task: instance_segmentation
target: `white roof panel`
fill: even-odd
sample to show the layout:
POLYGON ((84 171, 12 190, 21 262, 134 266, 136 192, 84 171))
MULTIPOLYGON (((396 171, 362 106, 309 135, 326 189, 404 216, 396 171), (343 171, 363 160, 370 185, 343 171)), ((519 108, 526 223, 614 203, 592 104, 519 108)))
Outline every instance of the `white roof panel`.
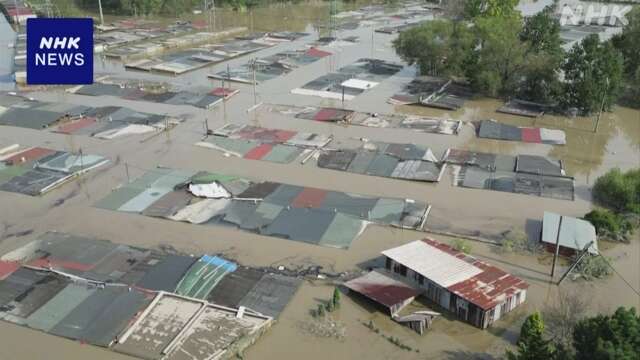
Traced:
POLYGON ((341 83, 341 85, 345 87, 358 89, 365 90, 375 87, 379 83, 375 82, 374 82, 356 79, 350 79, 341 83))
POLYGON ((595 228, 591 223, 585 220, 579 219, 573 217, 565 216, 550 212, 544 212, 543 223, 542 242, 554 245, 558 239, 561 247, 571 248, 580 251, 590 242, 594 242, 587 251, 594 255, 598 254, 597 238, 595 228), (559 222, 562 216, 562 226, 560 233, 560 238, 557 239, 559 222))
POLYGON ((418 240, 401 246, 387 250, 382 252, 382 254, 418 273, 442 287, 447 288, 450 286, 466 280, 484 271, 469 263, 435 247, 421 240, 418 240))

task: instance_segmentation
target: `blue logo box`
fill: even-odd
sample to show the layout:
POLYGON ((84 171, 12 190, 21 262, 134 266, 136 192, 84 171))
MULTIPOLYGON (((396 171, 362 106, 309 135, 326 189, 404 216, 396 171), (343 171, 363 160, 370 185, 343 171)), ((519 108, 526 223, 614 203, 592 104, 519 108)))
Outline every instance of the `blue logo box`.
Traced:
POLYGON ((93 19, 89 18, 29 18, 27 22, 27 85, 48 84, 93 84, 93 19))

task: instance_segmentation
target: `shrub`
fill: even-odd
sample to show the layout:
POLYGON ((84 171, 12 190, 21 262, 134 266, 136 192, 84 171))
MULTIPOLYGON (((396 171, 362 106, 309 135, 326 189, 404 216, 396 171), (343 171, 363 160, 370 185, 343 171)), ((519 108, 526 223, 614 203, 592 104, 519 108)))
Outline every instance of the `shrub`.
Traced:
POLYGON ((611 170, 604 175, 597 179, 593 189, 593 196, 595 200, 606 206, 611 208, 617 212, 630 212, 640 214, 640 169, 631 170, 624 173, 618 168, 611 170))
POLYGON ((501 242, 501 250, 506 253, 510 253, 537 252, 539 245, 535 244, 530 244, 527 234, 521 231, 517 231, 509 230, 504 234, 504 238, 501 242))
POLYGON ((633 230, 633 226, 631 222, 624 217, 609 210, 605 209, 596 209, 584 215, 584 219, 590 222, 594 226, 599 237, 619 241, 627 241, 628 234, 633 230))
POLYGON ((460 251, 466 254, 470 253, 472 249, 471 245, 465 240, 461 239, 455 239, 452 244, 452 248, 456 250, 460 251))
POLYGON ((334 290, 333 296, 331 302, 333 303, 333 307, 337 310, 340 306, 340 300, 341 298, 339 289, 336 287, 334 290))
POLYGON ((607 259, 602 256, 597 256, 587 255, 581 262, 576 269, 582 276, 586 280, 601 279, 609 276, 613 273, 610 267, 607 263, 607 259))

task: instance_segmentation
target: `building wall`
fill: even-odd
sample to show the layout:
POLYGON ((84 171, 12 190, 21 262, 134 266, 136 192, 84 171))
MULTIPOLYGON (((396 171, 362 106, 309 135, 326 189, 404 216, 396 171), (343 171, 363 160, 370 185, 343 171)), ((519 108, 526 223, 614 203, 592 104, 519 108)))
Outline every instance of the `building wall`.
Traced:
POLYGON ((492 309, 484 310, 452 293, 447 289, 441 287, 414 271, 400 264, 396 263, 390 258, 385 258, 385 266, 388 270, 406 278, 417 288, 422 290, 422 295, 433 302, 452 313, 459 319, 481 328, 486 328, 522 303, 526 300, 526 290, 521 290, 492 309))

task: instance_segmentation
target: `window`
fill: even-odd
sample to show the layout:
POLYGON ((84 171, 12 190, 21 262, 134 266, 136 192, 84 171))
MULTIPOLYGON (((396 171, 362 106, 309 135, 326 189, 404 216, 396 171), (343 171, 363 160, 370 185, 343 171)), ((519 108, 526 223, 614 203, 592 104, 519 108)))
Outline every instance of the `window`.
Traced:
POLYGON ((414 280, 415 280, 421 285, 425 284, 424 283, 424 277, 420 274, 416 272, 414 272, 414 280))
POLYGON ((402 275, 405 276, 407 275, 407 269, 404 265, 396 263, 394 265, 394 272, 402 275))
POLYGON ((392 261, 391 259, 387 257, 386 259, 385 266, 386 269, 391 270, 392 261))

